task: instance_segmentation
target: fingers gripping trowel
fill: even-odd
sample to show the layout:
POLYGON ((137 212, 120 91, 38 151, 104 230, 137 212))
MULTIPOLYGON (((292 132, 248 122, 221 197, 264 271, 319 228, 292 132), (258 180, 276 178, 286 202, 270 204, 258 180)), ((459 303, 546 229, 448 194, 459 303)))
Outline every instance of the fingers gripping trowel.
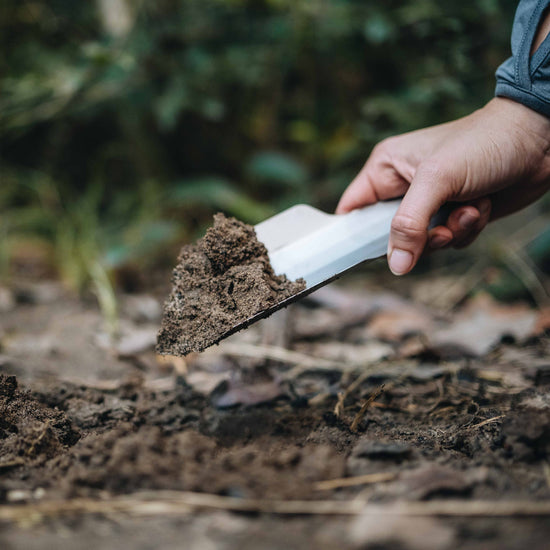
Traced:
POLYGON ((379 203, 341 215, 328 214, 307 205, 296 205, 262 222, 255 226, 258 239, 266 246, 272 266, 276 274, 285 274, 291 281, 302 277, 307 284, 304 290, 240 323, 223 335, 222 339, 269 315, 334 280, 348 270, 365 261, 377 258, 386 254, 392 219, 401 201, 394 200, 379 203))

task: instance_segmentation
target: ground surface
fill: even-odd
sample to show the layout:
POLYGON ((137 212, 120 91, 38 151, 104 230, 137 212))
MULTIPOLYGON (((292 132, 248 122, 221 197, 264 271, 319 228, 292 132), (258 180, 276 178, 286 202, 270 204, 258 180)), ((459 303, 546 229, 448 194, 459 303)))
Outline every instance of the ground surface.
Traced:
POLYGON ((426 280, 409 294, 414 300, 375 288, 331 286, 304 303, 268 319, 203 354, 183 359, 159 359, 153 352, 160 311, 158 296, 121 296, 121 340, 111 346, 94 303, 72 299, 55 284, 31 284, 0 291, 0 547, 5 548, 268 548, 543 549, 550 536, 550 343, 544 333, 549 318, 542 312, 522 306, 502 306, 483 295, 459 305, 439 288, 450 288, 449 281, 426 280))

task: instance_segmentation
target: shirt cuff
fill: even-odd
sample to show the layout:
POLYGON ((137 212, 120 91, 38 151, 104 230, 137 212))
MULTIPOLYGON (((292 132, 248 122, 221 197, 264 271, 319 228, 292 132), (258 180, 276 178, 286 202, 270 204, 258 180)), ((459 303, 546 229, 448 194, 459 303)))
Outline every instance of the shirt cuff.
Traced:
POLYGON ((497 82, 495 92, 495 96, 508 98, 520 103, 545 116, 550 117, 550 103, 545 99, 540 97, 531 91, 525 90, 506 82, 497 82))

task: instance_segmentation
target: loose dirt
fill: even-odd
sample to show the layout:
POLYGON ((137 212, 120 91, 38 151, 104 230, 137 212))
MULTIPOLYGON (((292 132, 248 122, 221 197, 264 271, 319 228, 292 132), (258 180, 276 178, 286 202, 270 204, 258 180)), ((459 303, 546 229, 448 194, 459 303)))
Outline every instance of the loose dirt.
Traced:
MULTIPOLYGON (((156 360, 151 346, 118 355, 97 346, 101 318, 98 310, 67 296, 49 304, 21 303, 0 318, 0 528, 0 549, 72 548, 80 550, 158 548, 284 549, 457 550, 547 549, 550 532, 549 516, 529 512, 529 505, 550 507, 550 417, 549 338, 543 335, 519 342, 503 341, 489 354, 471 358, 454 351, 443 358, 434 349, 418 348, 418 341, 400 340, 391 344, 400 353, 388 356, 388 342, 375 344, 363 331, 375 319, 350 317, 361 305, 356 295, 340 295, 340 305, 322 305, 321 296, 294 305, 289 341, 276 358, 269 355, 273 348, 262 343, 262 330, 288 332, 288 317, 273 316, 267 325, 259 323, 214 350, 189 356, 170 367, 156 360), (299 505, 300 513, 269 513, 260 507, 274 501, 281 507, 299 505), (260 505, 237 513, 230 506, 246 500, 260 505), (453 507, 464 515, 441 517, 438 507, 453 507), (433 507, 426 517, 407 516, 408 505, 422 511, 433 507), (494 518, 492 503, 516 512, 494 518), (373 395, 377 396, 352 430, 357 415, 373 395), (210 499, 211 506, 189 504, 188 499, 210 499), (359 505, 365 507, 350 516, 338 512, 359 505), (256 355, 234 355, 239 345, 256 355), (329 514, 315 512, 325 503, 333 511, 329 514), (380 352, 378 360, 368 360, 369 353, 380 352)), ((122 321, 140 334, 148 325, 125 317, 122 321)))
POLYGON ((173 276, 173 288, 164 308, 162 324, 158 337, 157 351, 162 354, 184 356, 193 351, 201 351, 219 341, 233 327, 245 321, 257 313, 270 307, 299 292, 305 288, 304 280, 293 282, 288 280, 285 275, 276 275, 271 267, 265 246, 258 241, 253 227, 233 218, 228 218, 220 213, 215 215, 213 227, 208 229, 205 236, 194 245, 183 246, 173 276))
POLYGON ((0 469, 7 470, 18 467, 25 463, 35 466, 62 453, 66 447, 74 444, 80 437, 80 432, 74 428, 69 420, 63 412, 49 407, 33 398, 28 391, 19 391, 16 376, 0 375, 0 469))

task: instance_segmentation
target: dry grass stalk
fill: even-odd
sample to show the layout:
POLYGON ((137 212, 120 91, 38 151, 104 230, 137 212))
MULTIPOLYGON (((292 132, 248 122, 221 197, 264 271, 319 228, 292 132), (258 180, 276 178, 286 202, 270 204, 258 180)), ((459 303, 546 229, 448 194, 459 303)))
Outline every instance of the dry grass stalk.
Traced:
POLYGON ((398 473, 386 472, 381 472, 377 473, 369 474, 345 478, 340 478, 322 481, 315 483, 314 487, 318 490, 331 490, 340 488, 351 487, 359 485, 364 485, 382 482, 393 481, 398 477, 398 473))
POLYGON ((498 415, 500 416, 493 417, 485 420, 481 422, 468 427, 469 430, 478 428, 483 426, 497 421, 505 417, 507 415, 498 415))
POLYGON ((241 343, 224 342, 222 345, 205 350, 204 355, 221 355, 241 357, 264 360, 272 360, 284 363, 296 365, 307 368, 333 368, 339 364, 334 361, 329 361, 299 352, 292 351, 282 347, 241 343))
POLYGON ((362 406, 359 412, 357 413, 350 426, 350 430, 353 432, 357 431, 360 424, 364 418, 367 412, 373 401, 377 398, 383 393, 385 385, 383 384, 372 393, 362 406))
MULTIPOLYGON (((207 355, 222 355, 248 358, 262 360, 271 360, 295 366, 285 373, 284 377, 291 380, 311 369, 320 370, 331 370, 336 369, 341 371, 345 370, 348 371, 356 369, 363 371, 370 367, 380 365, 378 360, 371 363, 365 362, 357 362, 329 360, 280 347, 279 346, 259 345, 243 343, 224 342, 222 345, 208 349, 202 354, 207 355)), ((365 378, 373 373, 365 371, 365 378)))
POLYGON ((337 402, 334 408, 334 413, 337 418, 341 419, 343 416, 345 410, 345 406, 344 402, 347 394, 347 392, 340 391, 337 395, 337 402))
POLYGON ((118 497, 109 497, 102 499, 84 498, 69 500, 43 501, 20 505, 0 505, 0 521, 28 524, 64 516, 74 516, 89 514, 113 515, 117 513, 137 517, 154 517, 179 516, 204 509, 277 514, 284 515, 294 514, 309 515, 370 515, 424 517, 550 517, 550 501, 523 501, 439 500, 420 502, 402 502, 380 505, 368 504, 360 500, 343 501, 329 500, 304 501, 300 500, 279 500, 247 499, 192 492, 159 491, 137 493, 118 497))

